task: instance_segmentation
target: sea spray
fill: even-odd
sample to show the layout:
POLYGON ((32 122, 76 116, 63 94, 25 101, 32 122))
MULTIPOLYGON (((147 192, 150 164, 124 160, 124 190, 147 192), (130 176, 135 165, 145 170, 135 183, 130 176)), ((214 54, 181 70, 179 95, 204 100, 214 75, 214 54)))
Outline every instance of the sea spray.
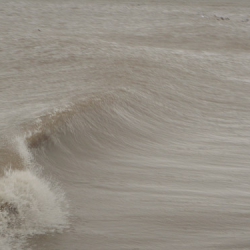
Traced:
POLYGON ((28 236, 35 234, 42 234, 51 231, 60 231, 67 227, 68 206, 63 192, 57 183, 42 176, 41 167, 34 163, 32 155, 25 143, 24 137, 16 137, 13 141, 22 160, 23 168, 21 169, 15 169, 10 165, 6 167, 3 175, 0 179, 0 245, 4 247, 0 249, 18 249, 28 236))

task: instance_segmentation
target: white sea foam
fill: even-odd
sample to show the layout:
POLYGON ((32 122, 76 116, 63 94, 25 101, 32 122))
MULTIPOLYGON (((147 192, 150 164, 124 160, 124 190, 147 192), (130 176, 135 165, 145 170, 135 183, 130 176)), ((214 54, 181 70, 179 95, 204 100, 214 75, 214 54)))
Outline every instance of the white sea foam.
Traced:
POLYGON ((16 141, 17 150, 23 160, 24 168, 21 170, 14 170, 9 167, 9 169, 5 170, 4 175, 0 180, 0 249, 18 249, 25 241, 27 236, 35 234, 42 234, 51 231, 61 230, 67 226, 67 204, 65 200, 64 194, 57 184, 53 183, 42 176, 40 169, 33 162, 33 158, 31 153, 25 144, 24 138, 18 137, 13 141, 16 141))
POLYGON ((13 146, 17 151, 23 161, 23 165, 27 168, 32 166, 33 157, 31 153, 27 147, 25 139, 29 136, 27 134, 22 136, 17 136, 12 140, 13 146))
POLYGON ((2 240, 6 242, 8 237, 8 242, 16 241, 15 235, 24 238, 25 236, 44 233, 48 231, 60 230, 66 227, 66 223, 67 211, 63 192, 55 185, 53 185, 48 181, 38 176, 30 170, 17 170, 15 171, 9 170, 5 172, 4 177, 0 179, 0 200, 1 204, 10 204, 16 209, 17 213, 13 213, 7 209, 3 209, 0 213, 0 233, 2 240))

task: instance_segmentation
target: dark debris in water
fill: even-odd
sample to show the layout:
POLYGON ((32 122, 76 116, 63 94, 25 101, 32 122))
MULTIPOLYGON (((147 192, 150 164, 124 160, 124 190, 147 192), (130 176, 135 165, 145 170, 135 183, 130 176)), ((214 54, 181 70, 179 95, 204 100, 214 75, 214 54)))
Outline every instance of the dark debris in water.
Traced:
POLYGON ((17 223, 19 218, 19 213, 18 209, 16 205, 8 202, 3 202, 5 203, 1 203, 0 208, 0 213, 3 213, 5 218, 7 219, 7 225, 9 228, 14 227, 19 223, 17 223))
POLYGON ((230 18, 226 17, 225 17, 214 15, 214 17, 218 20, 230 20, 230 18))
POLYGON ((1 204, 0 207, 0 212, 6 212, 11 215, 18 215, 19 213, 17 208, 14 204, 7 202, 5 202, 1 204))

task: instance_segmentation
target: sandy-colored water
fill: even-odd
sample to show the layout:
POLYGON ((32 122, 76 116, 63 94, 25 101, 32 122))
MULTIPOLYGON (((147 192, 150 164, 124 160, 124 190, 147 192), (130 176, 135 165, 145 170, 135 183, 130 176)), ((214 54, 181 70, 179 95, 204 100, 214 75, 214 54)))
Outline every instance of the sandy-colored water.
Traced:
POLYGON ((250 1, 149 1, 32 1, 22 0, 18 1, 1 1, 0 6, 0 161, 1 168, 0 189, 0 249, 37 250, 71 250, 89 249, 99 250, 193 249, 249 249, 250 207, 250 102, 249 53, 250 1))

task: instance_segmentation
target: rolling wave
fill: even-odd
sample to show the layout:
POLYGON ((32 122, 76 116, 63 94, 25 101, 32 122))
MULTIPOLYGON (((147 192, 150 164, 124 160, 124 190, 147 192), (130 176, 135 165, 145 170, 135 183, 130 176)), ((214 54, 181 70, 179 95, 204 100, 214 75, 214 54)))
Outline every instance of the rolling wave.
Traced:
MULTIPOLYGON (((0 233, 3 249, 19 249, 24 246, 30 236, 60 231, 69 228, 70 220, 88 218, 92 212, 100 219, 103 213, 112 218, 108 209, 100 212, 97 208, 99 202, 82 205, 98 198, 104 192, 108 192, 107 198, 111 194, 117 197, 112 202, 120 201, 123 205, 117 204, 117 210, 125 214, 130 210, 125 209, 132 203, 120 199, 119 195, 125 196, 133 192, 132 210, 136 213, 142 195, 145 202, 150 198, 151 206, 155 200, 156 188, 163 193, 167 184, 169 193, 178 194, 181 198, 186 191, 189 217, 193 216, 193 202, 198 202, 196 207, 202 214, 205 207, 203 203, 199 203, 200 195, 197 190, 202 190, 204 196, 209 200, 204 203, 218 204, 218 214, 225 205, 219 195, 213 196, 217 189, 223 190, 223 195, 230 196, 229 192, 223 185, 223 181, 231 178, 227 169, 240 163, 244 165, 245 158, 235 159, 235 148, 239 148, 244 153, 245 148, 241 134, 245 134, 245 124, 237 123, 233 112, 229 113, 228 100, 223 98, 219 99, 211 92, 204 96, 202 85, 194 93, 195 85, 186 86, 184 83, 178 90, 173 86, 169 85, 160 93, 148 88, 138 90, 134 88, 115 88, 105 92, 99 92, 71 102, 62 107, 55 108, 38 117, 31 123, 20 126, 20 132, 7 141, 1 151, 2 176, 0 180, 0 233), (80 218, 70 218, 71 214, 78 215, 80 218), (217 166, 216 176, 212 171, 217 166), (67 190, 67 199, 62 190, 67 190), (215 106, 219 110, 211 111, 215 106)), ((169 209, 169 213, 161 213, 164 219, 171 215, 172 211, 179 203, 183 205, 186 201, 181 199, 168 204, 169 197, 162 194, 162 203, 157 204, 162 210, 169 209)), ((239 102, 237 117, 245 115, 245 106, 239 102)), ((147 221, 154 213, 147 214, 147 206, 139 208, 145 212, 145 228, 147 221)), ((204 227, 191 220, 191 224, 198 228, 204 227)), ((242 196, 241 184, 235 184, 242 196)), ((221 223, 225 228, 229 225, 226 220, 221 223)), ((156 222, 153 226, 158 230, 159 226, 156 222)), ((133 216, 129 222, 133 225, 133 216)), ((173 227, 178 228, 178 222, 173 227)), ((241 102, 248 102, 246 98, 241 102)), ((148 207, 154 211, 155 207, 148 207)), ((183 216, 181 210, 178 215, 183 216)), ((219 89, 223 94, 223 89, 219 89)), ((241 223, 240 218, 237 223, 241 223)))
MULTIPOLYGON (((63 175, 64 182, 76 182, 80 172, 73 168, 74 162, 82 160, 87 162, 101 158, 110 151, 115 154, 117 148, 124 147, 128 149, 131 142, 142 138, 140 133, 143 129, 143 123, 139 120, 145 111, 145 106, 139 104, 143 104, 142 97, 124 89, 115 90, 89 97, 79 102, 69 104, 62 108, 58 108, 39 117, 31 124, 24 124, 21 132, 5 143, 6 147, 1 149, 1 166, 2 176, 0 180, 0 235, 3 249, 18 249, 25 244, 25 239, 31 235, 44 233, 53 230, 59 231, 68 227, 67 217, 69 212, 68 203, 60 186, 53 179, 45 177, 48 170, 48 176, 55 174, 63 175), (130 99, 138 101, 136 110, 130 99)), ((150 135, 150 128, 144 127, 144 134, 150 135)), ((133 149, 136 150, 136 144, 133 149)))

